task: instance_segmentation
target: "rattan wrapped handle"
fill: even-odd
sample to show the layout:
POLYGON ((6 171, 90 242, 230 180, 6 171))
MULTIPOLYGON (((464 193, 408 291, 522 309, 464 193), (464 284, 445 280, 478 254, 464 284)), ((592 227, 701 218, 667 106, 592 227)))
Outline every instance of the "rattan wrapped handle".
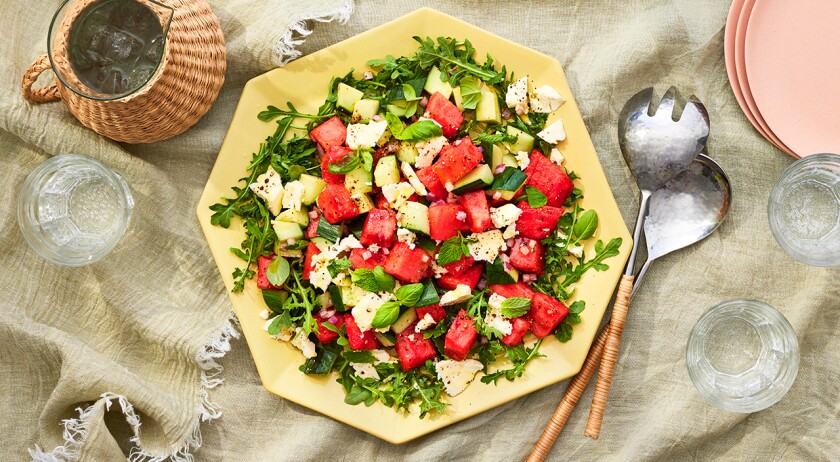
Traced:
POLYGON ((590 350, 579 373, 572 379, 562 399, 527 460, 527 462, 541 462, 545 460, 584 391, 589 381, 600 363, 609 332, 611 326, 607 325, 598 336, 590 350))
POLYGON ((22 95, 24 99, 32 103, 43 103, 57 101, 61 99, 58 87, 54 84, 50 86, 41 88, 33 89, 32 87, 42 72, 51 68, 51 65, 47 55, 45 54, 39 57, 29 66, 24 74, 22 82, 22 95))
POLYGON ((620 347, 620 341, 629 306, 634 279, 634 275, 622 275, 616 299, 613 308, 609 332, 600 366, 596 387, 584 435, 593 439, 599 439, 603 416, 620 347))

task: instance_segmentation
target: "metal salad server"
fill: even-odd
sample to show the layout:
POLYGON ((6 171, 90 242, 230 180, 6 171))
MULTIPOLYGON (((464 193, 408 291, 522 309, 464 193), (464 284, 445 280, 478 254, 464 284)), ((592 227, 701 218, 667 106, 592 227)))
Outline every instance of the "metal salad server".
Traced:
POLYGON ((682 171, 686 170, 704 147, 708 138, 710 125, 707 111, 701 102, 694 97, 690 97, 678 121, 672 117, 677 90, 672 86, 664 95, 657 109, 651 114, 653 88, 648 88, 637 93, 626 103, 619 116, 618 134, 621 151, 640 189, 640 207, 634 230, 633 245, 625 270, 620 282, 611 320, 611 326, 604 351, 585 435, 594 439, 598 438, 615 365, 618 356, 621 336, 633 287, 633 275, 638 247, 651 196, 657 190, 682 171))
POLYGON ((699 154, 689 167, 656 191, 651 197, 648 215, 644 223, 644 230, 648 253, 647 259, 635 278, 632 294, 636 292, 653 261, 665 255, 703 240, 715 231, 727 216, 731 203, 731 184, 727 175, 719 164, 705 154, 699 154))

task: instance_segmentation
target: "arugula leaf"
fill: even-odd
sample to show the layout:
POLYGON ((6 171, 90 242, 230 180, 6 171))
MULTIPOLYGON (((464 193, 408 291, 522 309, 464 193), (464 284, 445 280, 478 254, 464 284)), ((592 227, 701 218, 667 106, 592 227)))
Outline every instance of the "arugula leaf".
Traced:
POLYGON ((373 274, 380 291, 392 292, 395 287, 395 281, 394 277, 389 274, 385 273, 384 269, 380 266, 376 265, 373 271, 373 274))
POLYGON ((474 77, 468 76, 461 79, 460 84, 462 104, 465 109, 475 109, 478 103, 481 99, 481 89, 479 81, 474 77))
POLYGON ((524 297, 511 297, 504 300, 501 305, 501 309, 502 315, 508 318, 516 318, 524 315, 529 311, 531 304, 531 300, 524 297))
POLYGON ((523 345, 519 345, 511 347, 506 347, 506 353, 509 360, 513 363, 514 367, 509 369, 499 370, 485 375, 481 378, 481 382, 487 384, 492 383, 496 384, 500 378, 504 378, 512 382, 516 377, 521 377, 528 362, 537 357, 544 357, 544 355, 537 353, 543 339, 539 339, 532 348, 527 348, 523 345))
POLYGON ((400 303, 392 301, 391 302, 387 302, 381 305, 377 311, 371 323, 373 327, 380 328, 384 328, 391 325, 399 318, 400 312, 400 303))
POLYGON ((416 305, 420 299, 424 291, 424 285, 421 283, 415 283, 402 286, 396 290, 395 294, 398 300, 406 307, 412 307, 416 305))
POLYGON ((291 102, 287 102, 288 110, 283 110, 271 105, 268 106, 266 110, 260 112, 257 116, 258 119, 265 122, 275 119, 282 116, 289 116, 295 118, 305 118, 317 121, 325 120, 336 114, 333 112, 326 114, 320 114, 316 115, 301 113, 293 106, 291 102))
POLYGON ((344 399, 344 403, 351 405, 356 405, 363 402, 367 401, 372 395, 371 391, 362 387, 354 386, 346 395, 344 399))
POLYGON ((572 230, 572 234, 578 240, 585 240, 592 236, 596 230, 599 222, 597 212, 591 209, 582 214, 577 220, 572 230))
POLYGON ((350 268, 352 264, 350 260, 346 256, 338 259, 333 260, 327 265, 327 269, 332 278, 334 278, 340 273, 350 268))
POLYGON ((526 196, 530 207, 533 208, 537 208, 545 206, 547 203, 547 197, 538 189, 531 186, 526 186, 525 189, 526 196))
POLYGON ((377 360, 372 353, 368 350, 346 350, 341 354, 346 360, 352 363, 373 363, 377 360))
POLYGON ((288 278, 290 274, 290 267, 288 262, 285 258, 278 256, 270 263, 266 269, 266 277, 271 284, 275 286, 282 286, 288 278))
POLYGON ((421 45, 416 54, 422 68, 427 69, 435 65, 442 64, 438 67, 445 73, 451 67, 455 67, 461 71, 475 76, 493 85, 504 80, 506 73, 504 69, 500 72, 493 69, 491 60, 488 66, 480 66, 474 63, 472 56, 475 51, 469 41, 459 42, 453 39, 438 37, 437 44, 429 37, 422 39, 416 35, 414 39, 421 45))

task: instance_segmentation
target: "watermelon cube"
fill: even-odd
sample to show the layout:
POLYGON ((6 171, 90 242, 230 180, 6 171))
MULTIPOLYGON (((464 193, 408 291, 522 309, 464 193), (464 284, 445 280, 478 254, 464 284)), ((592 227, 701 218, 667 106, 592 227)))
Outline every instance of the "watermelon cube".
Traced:
POLYGON ((459 285, 463 284, 469 286, 471 290, 475 288, 482 274, 482 264, 478 264, 472 266, 460 275, 445 274, 437 280, 438 285, 442 288, 449 290, 454 290, 459 285))
POLYGON ((569 313, 568 307, 561 302, 543 293, 537 293, 533 299, 531 308, 526 316, 532 320, 530 328, 531 332, 539 338, 543 338, 549 335, 569 313))
POLYGON ((349 258, 352 269, 361 269, 359 268, 373 269, 377 266, 381 266, 384 267, 387 257, 382 251, 372 252, 367 249, 362 249, 356 248, 351 251, 349 258))
POLYGON ((467 222, 472 232, 477 233, 488 230, 492 225, 487 197, 484 190, 475 191, 467 193, 460 197, 459 201, 464 208, 467 214, 467 222))
POLYGON ((312 239, 318 235, 317 231, 320 220, 321 215, 316 208, 311 209, 318 214, 314 218, 310 215, 310 221, 305 231, 305 239, 312 239))
POLYGON ((322 176, 323 180, 329 184, 344 184, 345 176, 344 174, 336 174, 330 173, 328 169, 329 164, 336 163, 352 152, 350 148, 339 146, 332 146, 327 149, 326 154, 322 157, 321 164, 322 176))
POLYGON ((320 249, 314 243, 310 242, 307 246, 305 254, 303 267, 302 274, 302 279, 309 280, 310 274, 312 271, 312 261, 313 257, 321 253, 320 249))
POLYGON ((358 207, 353 200, 349 191, 345 188, 343 184, 328 184, 324 190, 319 195, 317 199, 317 203, 323 214, 323 217, 331 224, 336 224, 354 217, 360 215, 358 207))
POLYGON ((521 282, 519 283, 511 284, 493 285, 489 285, 490 291, 506 298, 516 297, 520 297, 532 299, 536 293, 530 287, 521 282))
POLYGON ((474 169, 477 165, 483 161, 483 155, 473 143, 468 136, 450 145, 445 146, 441 151, 439 159, 434 163, 432 167, 442 183, 446 186, 447 183, 454 185, 458 181, 474 169))
POLYGON ((431 339, 426 339, 422 333, 416 333, 415 329, 417 322, 410 325, 398 335, 396 341, 396 348, 401 366, 403 371, 407 371, 421 366, 425 364, 427 360, 435 358, 437 354, 434 344, 431 339))
POLYGON ((455 262, 444 265, 443 266, 446 270, 446 275, 459 276, 469 269, 474 265, 475 261, 472 256, 464 256, 462 255, 461 259, 455 262))
POLYGON ((437 323, 446 317, 446 312, 442 306, 438 304, 434 304, 423 307, 415 307, 415 312, 418 319, 423 319, 428 313, 437 323))
POLYGON ((325 151, 334 146, 341 146, 345 141, 347 133, 346 127, 338 117, 334 116, 317 127, 310 131, 310 137, 320 145, 325 151))
POLYGON ((356 350, 371 350, 380 348, 381 346, 380 342, 375 337, 373 329, 362 332, 356 323, 354 318, 351 313, 345 313, 344 316, 347 336, 350 348, 356 350))
POLYGON ((526 184, 539 190, 548 198, 548 205, 556 207, 561 207, 574 188, 572 181, 561 167, 552 162, 535 149, 531 154, 530 159, 530 163, 524 171, 528 176, 526 184))
POLYGON ((374 199, 374 204, 376 208, 381 209, 390 209, 391 207, 389 202, 387 198, 380 192, 375 194, 374 199))
POLYGON ((518 270, 528 273, 534 273, 540 276, 543 271, 545 262, 544 257, 545 250, 543 245, 537 240, 525 239, 517 239, 517 240, 510 254, 510 264, 518 270))
POLYGON ((475 321, 469 317, 466 311, 461 309, 449 329, 445 337, 444 348, 444 353, 451 359, 458 361, 464 360, 467 356, 477 337, 477 332, 474 327, 475 321))
POLYGON ((451 102, 439 92, 437 92, 430 97, 426 107, 426 111, 432 119, 439 123, 442 127, 443 135, 449 138, 454 136, 463 121, 463 115, 456 105, 451 102))
POLYGON ((469 229, 466 221, 466 213, 463 206, 456 204, 440 203, 442 204, 434 204, 429 207, 428 213, 430 233, 430 238, 441 241, 457 236, 459 231, 466 231, 469 229))
POLYGON ((387 273, 392 275, 403 283, 416 283, 421 281, 424 277, 431 264, 432 258, 427 251, 417 246, 410 248, 408 244, 404 242, 397 242, 390 251, 390 252, 383 268, 387 273))
POLYGON ((318 331, 316 334, 318 339, 322 344, 326 344, 336 340, 339 336, 339 334, 328 329, 322 324, 325 322, 329 322, 339 328, 345 323, 344 316, 340 314, 335 314, 329 317, 324 317, 319 314, 316 314, 315 319, 318 325, 318 331))
POLYGON ((282 287, 275 286, 270 283, 266 275, 267 268, 272 261, 277 257, 273 255, 268 257, 264 256, 260 256, 258 260, 257 287, 261 289, 279 289, 282 287))
POLYGON ((511 333, 503 337, 500 341, 509 346, 513 346, 521 344, 525 335, 531 327, 531 322, 522 317, 510 319, 512 325, 512 329, 511 333))
POLYGON ((396 237, 397 222, 395 211, 388 209, 374 209, 369 211, 365 220, 360 241, 362 245, 369 246, 374 244, 382 248, 390 248, 394 244, 396 237))
POLYGON ((427 198, 430 200, 445 200, 448 196, 448 192, 438 176, 435 172, 433 167, 429 166, 418 170, 415 172, 419 180, 427 189, 427 198))
POLYGON ((547 205, 539 208, 531 208, 527 201, 521 201, 516 205, 523 211, 516 223, 516 228, 520 236, 531 239, 541 240, 546 238, 553 232, 556 227, 557 223, 564 212, 563 207, 555 207, 547 205))

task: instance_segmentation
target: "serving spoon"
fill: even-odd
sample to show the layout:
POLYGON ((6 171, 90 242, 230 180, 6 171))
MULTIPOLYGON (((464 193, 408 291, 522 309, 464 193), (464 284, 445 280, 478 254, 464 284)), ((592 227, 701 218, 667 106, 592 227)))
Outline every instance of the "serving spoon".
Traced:
MULTIPOLYGON (((648 249, 648 258, 634 282, 631 297, 639 286, 651 263, 658 258, 702 240, 712 234, 720 225, 727 215, 731 205, 731 189, 730 180, 720 165, 708 156, 699 154, 686 171, 682 172, 652 195, 649 213, 645 223, 645 238, 648 249), (649 223, 653 223, 655 231, 648 235, 649 223)), ((541 462, 546 458, 601 360, 610 327, 609 323, 598 336, 590 350, 580 371, 571 381, 564 396, 529 457, 527 462, 541 462)))

